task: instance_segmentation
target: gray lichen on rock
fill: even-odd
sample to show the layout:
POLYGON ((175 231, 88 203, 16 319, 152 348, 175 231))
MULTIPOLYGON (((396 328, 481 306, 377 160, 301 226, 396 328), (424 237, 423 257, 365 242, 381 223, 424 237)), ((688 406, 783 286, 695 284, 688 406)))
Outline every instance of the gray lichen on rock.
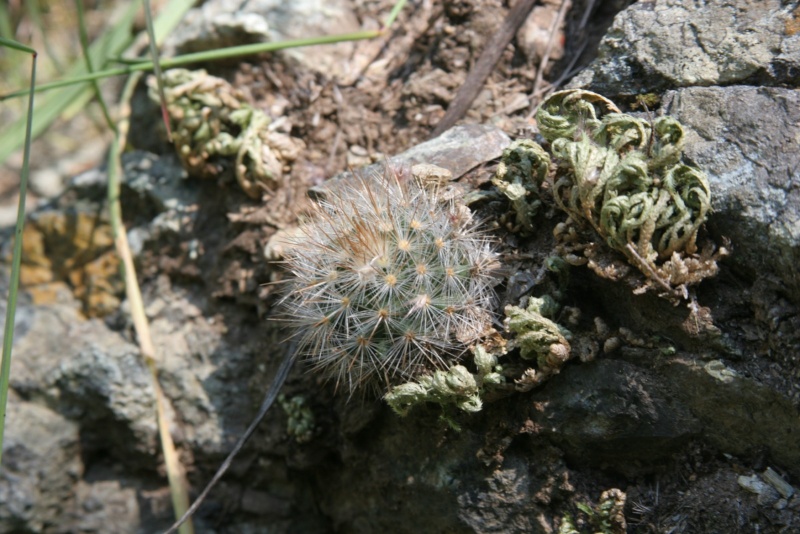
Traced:
POLYGON ((598 59, 571 82, 570 87, 583 87, 611 95, 629 95, 678 87, 744 84, 756 79, 772 84, 796 85, 798 78, 800 38, 788 28, 795 18, 793 3, 777 0, 763 0, 759 2, 712 0, 698 3, 691 0, 657 0, 650 2, 637 2, 618 16, 599 46, 598 59))

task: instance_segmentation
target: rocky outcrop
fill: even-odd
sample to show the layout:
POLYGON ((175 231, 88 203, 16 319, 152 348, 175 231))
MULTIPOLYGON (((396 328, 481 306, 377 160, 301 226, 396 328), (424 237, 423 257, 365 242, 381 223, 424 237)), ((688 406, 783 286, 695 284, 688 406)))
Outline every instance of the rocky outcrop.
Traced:
POLYGON ((797 141, 800 137, 800 94, 796 89, 744 86, 689 88, 666 92, 663 103, 664 111, 681 121, 688 129, 686 154, 696 165, 707 170, 715 195, 710 225, 715 234, 728 237, 734 245, 735 251, 730 260, 731 265, 749 278, 769 278, 780 286, 796 302, 800 302, 800 276, 796 267, 800 262, 800 191, 797 187, 800 158, 797 141))
MULTIPOLYGON (((300 440, 289 433, 289 414, 276 407, 195 519, 199 532, 553 532, 570 517, 588 530, 592 518, 613 509, 592 503, 629 500, 624 509, 628 522, 685 532, 734 531, 746 522, 768 533, 799 528, 800 500, 790 492, 765 499, 739 486, 738 475, 761 476, 768 466, 791 486, 799 483, 800 321, 798 150, 800 104, 796 90, 782 86, 797 82, 797 12, 784 2, 658 0, 638 3, 621 13, 604 41, 598 60, 574 83, 613 97, 641 92, 659 92, 662 112, 677 118, 687 130, 685 157, 708 174, 714 207, 703 233, 718 244, 730 239, 732 254, 721 262, 721 274, 700 284, 690 300, 678 306, 652 295, 633 295, 630 289, 575 266, 558 282, 542 265, 552 250, 552 230, 558 221, 543 209, 535 218, 537 234, 504 233, 509 207, 503 195, 488 192, 488 161, 499 156, 509 139, 492 126, 466 127, 406 152, 407 163, 432 162, 485 192, 474 197, 476 209, 502 237, 509 269, 520 286, 509 283, 505 303, 518 305, 520 297, 559 285, 569 306, 557 320, 569 322, 572 346, 595 347, 583 361, 573 360, 533 391, 499 391, 477 414, 445 413, 433 406, 418 407, 402 420, 377 399, 342 396, 298 366, 283 390, 288 405, 301 406, 314 428, 300 440), (578 504, 594 507, 594 516, 579 512, 578 504), (479 138, 482 150, 469 148, 479 138)), ((171 522, 169 496, 161 473, 151 383, 123 309, 100 318, 88 313, 76 276, 50 276, 41 268, 59 264, 45 245, 37 268, 40 284, 20 302, 0 491, 0 532, 156 532, 171 522)), ((159 361, 160 380, 170 404, 171 429, 195 490, 203 486, 254 414, 286 345, 287 332, 269 318, 281 270, 264 258, 264 248, 279 228, 274 211, 264 215, 234 188, 185 179, 173 158, 137 152, 127 155, 124 202, 159 361)), ((49 212, 101 213, 104 174, 97 169, 78 178, 49 212)), ((499 360, 510 377, 520 369, 520 360, 513 352, 499 360)))
POLYGON ((609 97, 647 93, 659 93, 669 88, 742 84, 764 86, 796 85, 800 79, 800 35, 797 29, 798 15, 794 4, 773 0, 751 3, 738 0, 702 0, 698 2, 683 0, 657 0, 635 3, 619 15, 601 42, 596 61, 575 78, 570 85, 590 88, 609 97))

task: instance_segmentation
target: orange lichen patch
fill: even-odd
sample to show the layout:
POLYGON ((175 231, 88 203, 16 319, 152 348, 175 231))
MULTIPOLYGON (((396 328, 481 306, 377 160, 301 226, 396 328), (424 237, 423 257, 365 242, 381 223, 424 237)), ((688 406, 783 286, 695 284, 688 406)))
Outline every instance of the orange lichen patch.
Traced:
POLYGON ((72 295, 72 290, 65 282, 53 282, 25 288, 34 305, 46 304, 50 304, 59 300, 60 295, 72 295))
POLYGON ((83 312, 90 317, 106 315, 118 307, 124 286, 119 274, 119 261, 114 250, 111 227, 95 213, 78 211, 47 211, 36 215, 29 220, 23 233, 23 249, 20 282, 32 295, 36 304, 44 304, 55 301, 59 290, 66 283, 75 297, 83 303, 83 312))
POLYGON ((115 251, 110 251, 81 267, 77 267, 69 272, 69 281, 74 290, 74 296, 84 303, 84 311, 90 316, 105 316, 117 309, 120 303, 119 296, 123 289, 122 281, 119 276, 119 260, 115 251))
MULTIPOLYGON (((23 263, 21 266, 20 277, 20 286, 27 288, 53 282, 54 280, 53 274, 50 266, 44 266, 32 265, 23 263)), ((27 228, 24 235, 27 234, 27 228)))
POLYGON ((793 36, 800 32, 800 5, 793 12, 791 18, 785 22, 785 32, 787 36, 793 36))

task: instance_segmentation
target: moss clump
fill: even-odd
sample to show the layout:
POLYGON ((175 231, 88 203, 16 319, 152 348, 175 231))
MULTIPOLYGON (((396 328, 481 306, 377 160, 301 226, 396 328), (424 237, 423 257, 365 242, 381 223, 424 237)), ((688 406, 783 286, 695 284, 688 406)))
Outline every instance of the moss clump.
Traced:
POLYGON ((581 534, 586 531, 596 534, 624 534, 627 530, 627 523, 624 512, 627 495, 619 489, 613 488, 602 493, 598 504, 594 506, 583 503, 575 504, 583 515, 578 522, 569 515, 565 515, 562 519, 558 534, 581 534))
POLYGON ((302 395, 299 395, 288 398, 284 395, 280 395, 277 400, 288 417, 287 426, 287 434, 295 439, 299 443, 307 443, 312 439, 316 425, 314 415, 309 405, 308 398, 302 395))
POLYGON ((507 331, 516 335, 511 340, 495 349, 489 349, 479 344, 471 348, 476 372, 472 372, 462 365, 456 365, 447 370, 424 375, 415 381, 402 384, 392 388, 384 398, 398 415, 405 416, 416 405, 426 403, 440 404, 445 412, 453 407, 466 412, 480 412, 485 394, 511 388, 520 391, 529 391, 560 371, 562 367, 574 354, 570 343, 571 333, 548 318, 556 315, 560 308, 559 304, 548 295, 541 298, 530 297, 526 309, 511 305, 505 308, 506 318, 504 322, 507 331), (527 368, 512 386, 507 387, 503 369, 498 363, 498 357, 513 348, 519 348, 522 360, 535 360, 534 368, 527 368))
POLYGON ((531 297, 525 309, 515 306, 507 306, 505 312, 507 317, 505 323, 507 330, 515 334, 515 343, 519 346, 521 358, 529 360, 535 359, 540 372, 547 374, 556 373, 571 356, 571 348, 568 338, 572 336, 568 331, 549 319, 544 315, 553 315, 557 308, 557 304, 549 297, 539 298, 531 297))
POLYGON ((431 402, 441 405, 444 409, 454 407, 466 412, 474 413, 480 411, 482 407, 481 396, 486 390, 504 383, 506 379, 500 373, 501 369, 498 365, 497 355, 490 352, 482 345, 477 345, 471 348, 477 373, 472 373, 463 365, 456 365, 445 371, 439 371, 421 376, 418 380, 398 385, 390 390, 385 399, 392 409, 401 416, 405 416, 415 405, 431 402))

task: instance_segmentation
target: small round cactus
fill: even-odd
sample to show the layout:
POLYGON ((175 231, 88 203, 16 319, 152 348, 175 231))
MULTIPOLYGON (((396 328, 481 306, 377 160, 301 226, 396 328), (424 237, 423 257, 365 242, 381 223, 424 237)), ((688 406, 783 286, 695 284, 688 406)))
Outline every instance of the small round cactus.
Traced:
POLYGON ((445 201, 435 192, 419 187, 405 171, 387 167, 385 174, 370 178, 356 177, 328 193, 325 199, 314 204, 312 217, 302 226, 302 234, 286 254, 286 263, 293 276, 283 305, 288 321, 298 328, 299 352, 339 387, 347 387, 351 394, 359 386, 390 385, 436 369, 447 369, 469 344, 483 335, 491 322, 494 299, 492 271, 496 261, 490 240, 479 230, 468 208, 453 201, 445 201))

